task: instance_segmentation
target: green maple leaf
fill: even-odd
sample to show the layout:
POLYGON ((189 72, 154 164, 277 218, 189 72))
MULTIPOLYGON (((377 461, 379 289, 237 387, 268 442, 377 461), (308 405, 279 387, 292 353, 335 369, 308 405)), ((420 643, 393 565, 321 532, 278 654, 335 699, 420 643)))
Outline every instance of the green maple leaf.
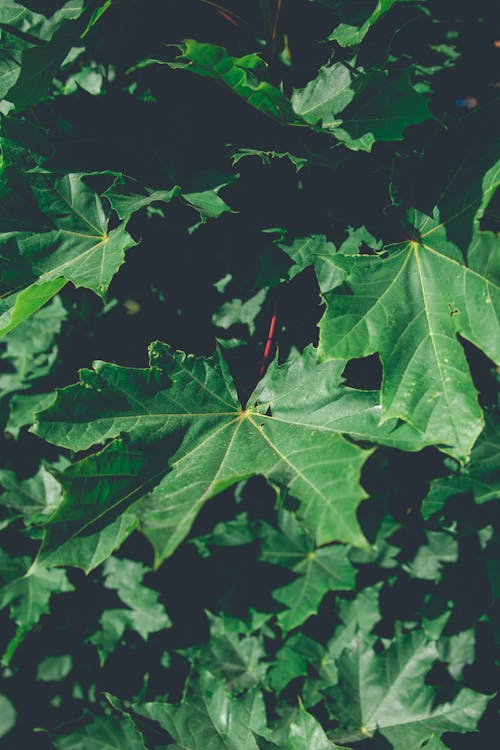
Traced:
POLYGON ((370 29, 396 2, 405 0, 364 0, 354 3, 347 3, 343 0, 326 0, 325 4, 333 8, 342 21, 327 38, 336 41, 343 47, 352 46, 360 44, 370 29))
POLYGON ((60 735, 53 738, 54 746, 59 750, 101 750, 105 748, 109 750, 144 750, 145 746, 142 736, 129 717, 103 716, 105 717, 96 717, 82 727, 67 735, 60 735))
POLYGON ((425 520, 442 511, 448 498, 472 492, 476 503, 480 504, 494 500, 500 497, 500 479, 498 475, 498 468, 500 461, 500 429, 495 413, 487 416, 485 429, 478 439, 472 451, 469 464, 461 468, 456 474, 446 477, 432 480, 429 491, 422 504, 421 513, 425 520))
POLYGON ((178 705, 159 702, 144 703, 134 706, 134 711, 139 715, 157 722, 180 746, 198 750, 259 750, 254 734, 266 735, 268 731, 263 697, 259 691, 248 691, 244 697, 239 699, 231 696, 225 691, 221 683, 208 673, 204 673, 185 699, 178 705))
POLYGON ((500 247, 500 240, 491 233, 478 231, 479 222, 500 180, 500 169, 496 162, 497 152, 495 143, 477 158, 476 151, 461 158, 450 183, 439 186, 438 201, 429 215, 413 210, 408 213, 411 238, 402 244, 389 246, 387 258, 362 256, 344 257, 337 253, 331 260, 346 273, 346 288, 326 295, 327 310, 320 324, 320 352, 323 357, 360 357, 379 352, 384 369, 381 397, 383 410, 381 420, 400 418, 413 425, 415 429, 461 461, 465 461, 483 427, 483 417, 462 347, 457 338, 459 334, 480 348, 494 361, 500 362, 500 333, 499 326, 500 290, 494 258, 500 247))
POLYGON ((284 744, 279 745, 284 750, 342 750, 339 746, 330 741, 317 719, 313 715, 306 711, 302 704, 300 704, 298 711, 289 726, 288 733, 288 737, 284 744))
POLYGON ((307 237, 295 238, 287 243, 276 241, 276 246, 286 253, 294 262, 288 271, 288 279, 293 278, 310 265, 314 266, 321 292, 325 293, 342 283, 344 276, 342 270, 332 262, 332 258, 336 251, 335 245, 327 240, 326 236, 315 234, 307 237))
POLYGON ((20 481, 12 471, 0 469, 0 485, 3 491, 0 497, 0 505, 18 511, 23 515, 25 524, 39 523, 48 517, 59 504, 61 497, 61 487, 53 476, 42 466, 34 476, 20 481))
POLYGON ((465 732, 474 730, 490 698, 467 688, 462 689, 451 702, 437 705, 433 688, 425 683, 425 678, 432 665, 439 655, 435 644, 427 639, 423 632, 416 631, 403 635, 397 633, 388 650, 377 654, 373 648, 374 640, 358 634, 338 659, 337 665, 339 674, 338 685, 327 691, 334 701, 334 711, 345 730, 339 729, 334 732, 334 738, 366 738, 379 731, 391 742, 395 750, 402 750, 408 746, 417 747, 434 735, 440 736, 444 731, 465 732))
POLYGON ((360 70, 354 71, 340 62, 320 69, 317 77, 308 83, 304 89, 295 91, 292 97, 294 112, 312 126, 319 127, 331 133, 350 149, 370 151, 374 142, 401 140, 406 127, 420 123, 432 117, 425 97, 414 89, 411 84, 412 69, 407 69, 394 76, 385 71, 373 70, 367 73, 360 70))
POLYGON ((17 634, 7 647, 7 651, 5 657, 7 661, 11 658, 15 649, 24 635, 36 625, 42 615, 48 613, 50 600, 53 594, 73 591, 74 588, 67 578, 65 571, 58 569, 32 569, 29 558, 13 558, 0 549, 0 609, 9 606, 10 615, 19 628, 17 634))
POLYGON ((223 176, 215 173, 212 178, 205 181, 211 184, 203 189, 193 190, 189 189, 183 190, 178 184, 167 190, 155 190, 151 188, 144 188, 137 182, 123 175, 117 176, 112 186, 106 190, 104 194, 121 219, 127 219, 136 212, 153 204, 167 204, 177 199, 182 203, 198 211, 202 222, 232 210, 218 194, 221 189, 237 179, 237 175, 223 176))
POLYGON ((137 527, 137 518, 132 514, 125 512, 102 529, 98 529, 92 532, 73 537, 66 542, 59 545, 41 558, 37 558, 33 564, 36 569, 42 562, 42 567, 71 566, 80 568, 89 573, 110 557, 112 553, 117 550, 137 527))
POLYGON ((182 652, 200 672, 208 671, 224 684, 226 691, 234 693, 240 693, 259 684, 263 679, 267 670, 267 665, 263 660, 265 656, 265 652, 260 634, 252 635, 246 632, 247 625, 239 621, 233 622, 230 618, 218 617, 207 613, 210 630, 210 638, 207 644, 186 649, 182 652))
POLYGON ((42 99, 48 94, 52 80, 71 47, 77 42, 82 25, 78 20, 84 10, 84 3, 80 0, 75 1, 57 11, 50 17, 35 13, 15 2, 2 3, 0 10, 0 49, 2 53, 0 61, 0 99, 6 98, 10 102, 14 103, 17 110, 32 106, 42 99))
POLYGON ((115 590, 121 601, 126 605, 127 609, 117 609, 105 610, 100 619, 101 629, 94 634, 89 640, 96 646, 99 653, 101 665, 105 662, 108 655, 114 651, 126 628, 134 630, 146 641, 149 635, 172 625, 162 604, 158 601, 159 593, 145 586, 142 582, 144 575, 148 572, 148 568, 140 563, 130 560, 111 557, 104 563, 105 588, 115 590))
POLYGON ((307 676, 311 665, 316 666, 320 662, 322 653, 324 649, 322 645, 305 635, 299 630, 286 639, 285 643, 276 654, 268 674, 269 681, 272 687, 278 694, 294 679, 298 677, 307 676))
POLYGON ((40 308, 68 282, 88 288, 104 298, 111 279, 123 262, 125 251, 136 243, 126 231, 123 224, 108 232, 108 217, 97 194, 86 186, 80 174, 70 174, 59 178, 49 174, 32 172, 26 175, 20 185, 6 186, 0 220, 0 254, 7 262, 0 278, 0 335, 4 335, 40 308))
POLYGON ((323 598, 328 591, 353 589, 355 582, 355 571, 347 557, 348 551, 344 545, 330 545, 315 549, 313 538, 302 530, 291 513, 283 512, 280 518, 280 531, 262 523, 260 532, 261 542, 261 552, 260 557, 263 561, 287 567, 300 577, 290 583, 273 591, 273 598, 288 608, 284 611, 277 613, 277 619, 284 633, 301 624, 312 615, 316 613, 323 598))
MULTIPOLYGON (((296 368, 273 368, 273 374, 263 381, 242 410, 226 365, 219 352, 210 360, 196 360, 157 342, 151 346, 151 368, 140 371, 97 362, 95 371, 82 371, 82 382, 59 392, 58 399, 49 410, 41 414, 36 431, 52 442, 80 450, 126 432, 136 448, 114 441, 102 452, 72 466, 64 476, 72 487, 48 527, 44 555, 83 531, 89 531, 94 523, 149 490, 152 484, 159 482, 135 507, 143 531, 155 547, 157 564, 167 557, 185 537, 205 501, 244 478, 259 474, 287 488, 301 503, 299 511, 319 545, 336 539, 363 546, 365 542, 356 518, 356 507, 365 494, 358 483, 359 471, 369 453, 342 438, 342 426, 322 427, 300 422, 300 409, 295 409, 298 419, 288 418, 287 409, 295 410, 286 392, 270 406, 268 399, 281 374, 288 391, 296 390, 305 367, 314 370, 314 351, 296 368), (162 443, 165 439, 176 440, 174 456, 162 443), (150 447, 142 452, 138 444, 150 447)), ((353 419, 365 433, 374 423, 372 403, 364 401, 364 394, 359 392, 368 414, 359 415, 360 404, 355 398, 353 419)), ((334 388, 330 395, 352 395, 334 388)), ((327 370, 339 376, 339 364, 327 370)), ((346 425, 344 410, 340 419, 346 425)))
POLYGON ((231 90, 259 111, 283 124, 303 124, 295 114, 287 97, 276 87, 261 78, 266 75, 267 65, 258 54, 253 53, 240 57, 232 57, 223 47, 186 38, 179 47, 181 55, 177 63, 167 63, 173 68, 185 69, 204 77, 208 78, 231 90))
POLYGON ((339 383, 344 362, 317 364, 315 350, 310 348, 281 367, 274 363, 249 399, 245 409, 240 406, 228 368, 219 351, 210 359, 195 359, 158 342, 150 345, 151 368, 135 369, 97 362, 94 370, 81 370, 81 383, 62 389, 49 409, 39 414, 35 432, 50 442, 79 451, 115 438, 104 450, 70 466, 61 477, 67 496, 49 523, 41 558, 52 554, 61 544, 110 522, 140 497, 130 512, 138 516, 141 528, 155 548, 156 565, 170 555, 185 537, 206 501, 243 479, 259 475, 288 490, 299 502, 299 513, 318 545, 338 541, 367 546, 356 519, 356 507, 365 495, 359 484, 359 471, 370 453, 342 437, 345 432, 356 438, 419 450, 423 444, 411 426, 394 422, 377 427, 380 410, 377 393, 346 388, 339 383), (117 439, 122 434, 127 434, 130 444, 117 439))

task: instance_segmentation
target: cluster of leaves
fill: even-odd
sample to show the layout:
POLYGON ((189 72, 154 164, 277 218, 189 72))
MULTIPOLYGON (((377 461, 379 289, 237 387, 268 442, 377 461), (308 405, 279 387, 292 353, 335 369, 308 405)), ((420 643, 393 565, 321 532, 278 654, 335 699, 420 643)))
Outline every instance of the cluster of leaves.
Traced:
POLYGON ((500 605, 498 369, 500 286, 498 106, 493 8, 487 0, 460 9, 449 0, 314 0, 211 3, 207 0, 6 1, 0 4, 0 257, 0 595, 3 684, 0 700, 0 740, 7 747, 227 750, 439 749, 476 747, 478 730, 490 742, 499 729, 500 605))

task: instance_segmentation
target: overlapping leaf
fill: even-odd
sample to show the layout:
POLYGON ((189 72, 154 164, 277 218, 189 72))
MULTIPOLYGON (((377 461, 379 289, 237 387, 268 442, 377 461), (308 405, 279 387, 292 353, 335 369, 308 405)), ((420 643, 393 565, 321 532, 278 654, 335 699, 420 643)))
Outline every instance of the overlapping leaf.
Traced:
MULTIPOLYGON (((37 380, 47 375, 51 370, 56 360, 57 354, 56 336, 60 333, 63 322, 67 318, 67 313, 59 298, 55 298, 52 302, 36 313, 0 344, 0 350, 4 364, 4 371, 0 376, 1 398, 12 397, 12 393, 26 390, 37 380)), ((39 393, 38 400, 42 397, 39 393)))
POLYGON ((42 615, 49 612, 49 605, 52 594, 73 591, 74 588, 67 578, 65 571, 58 569, 41 569, 35 570, 31 569, 29 558, 13 558, 0 549, 0 609, 9 606, 11 617, 18 627, 17 635, 8 646, 7 659, 11 656, 24 634, 34 627, 42 615))
POLYGON ((201 672, 209 672, 224 684, 225 689, 229 692, 238 694, 261 683, 267 671, 267 665, 264 660, 265 652, 260 634, 251 634, 245 631, 245 624, 238 621, 233 622, 223 617, 218 617, 208 614, 210 631, 210 639, 208 644, 187 649, 182 652, 197 668, 201 672))
POLYGON ((127 627, 135 631, 146 641, 149 635, 168 627, 171 623, 162 604, 158 601, 159 593, 143 585, 142 580, 148 569, 140 563, 130 560, 111 557, 104 564, 105 588, 116 590, 119 599, 125 604, 126 608, 109 609, 104 611, 100 619, 100 629, 89 640, 97 647, 102 665, 109 654, 113 652, 127 627))
POLYGON ((108 219, 99 196, 86 185, 79 174, 71 174, 60 177, 41 172, 27 174, 19 185, 16 180, 6 187, 0 217, 0 252, 5 262, 0 279, 0 334, 6 334, 41 307, 70 280, 75 286, 85 286, 104 298, 111 279, 123 262, 126 250, 136 244, 122 224, 108 232, 108 219))
POLYGON ((37 12, 33 12, 21 4, 9 0, 0 7, 0 48, 1 52, 0 71, 0 99, 5 98, 19 110, 32 106, 44 98, 49 92, 52 80, 70 49, 78 40, 85 23, 84 19, 79 20, 85 9, 85 4, 80 0, 68 2, 51 16, 47 17, 37 12))
POLYGON ((239 57, 232 57, 225 48, 211 44, 198 42, 192 39, 187 39, 180 45, 181 57, 178 62, 169 65, 174 68, 186 69, 203 77, 209 78, 228 88, 262 113, 283 124, 302 124, 300 118, 296 116, 288 99, 279 89, 261 78, 265 75, 267 66, 259 55, 254 53, 239 57))
POLYGON ((206 672, 200 678, 198 683, 186 698, 178 705, 159 702, 151 702, 135 706, 135 712, 158 723, 179 746, 188 747, 194 750, 259 750, 255 734, 268 734, 264 702, 261 692, 249 691, 244 698, 238 699, 229 695, 218 681, 206 672))
POLYGON ((348 550, 344 546, 338 545, 326 546, 314 549, 314 540, 300 529, 292 514, 284 512, 280 518, 280 532, 264 523, 261 528, 261 559, 265 562, 273 563, 290 568, 299 577, 294 581, 273 591, 273 596, 277 601, 286 606, 285 610, 277 615, 278 622, 285 632, 301 624, 310 616, 317 612, 320 602, 328 591, 354 589, 355 570, 347 559, 348 550))
POLYGON ((342 63, 335 63, 320 69, 317 77, 307 84, 304 89, 295 91, 292 97, 292 103, 295 113, 313 126, 320 124, 322 128, 331 133, 351 149, 370 151, 375 141, 390 141, 402 139, 405 128, 424 121, 432 117, 425 97, 416 91, 411 84, 411 68, 392 76, 384 71, 371 70, 368 74, 360 70, 352 72, 352 68, 342 63))
POLYGON ((290 724, 288 740, 285 745, 280 745, 286 750, 341 750, 340 747, 329 740, 321 725, 314 716, 306 711, 302 705, 300 705, 296 716, 290 724))
POLYGON ((500 247, 499 241, 490 234, 475 233, 469 256, 469 268, 464 263, 464 253, 487 203, 500 180, 494 147, 485 150, 479 163, 464 157, 452 179, 455 199, 444 188, 431 217, 412 211, 412 239, 400 245, 389 246, 387 258, 334 256, 333 262, 345 271, 349 294, 333 293, 327 296, 327 311, 321 323, 320 351, 323 357, 360 357, 379 352, 384 368, 382 391, 382 420, 400 418, 410 423, 422 434, 462 461, 466 459, 483 426, 482 415, 463 350, 457 338, 458 333, 480 348, 494 361, 500 362, 500 334, 498 322, 500 295, 497 282, 488 275, 495 266, 484 262, 500 247))
POLYGON ((393 76, 383 71, 372 71, 366 74, 362 69, 351 72, 352 68, 339 63, 321 68, 317 76, 304 89, 295 91, 290 100, 276 87, 262 79, 266 72, 266 65, 257 53, 238 58, 232 56, 222 47, 189 39, 180 46, 182 56, 180 62, 164 63, 159 60, 144 61, 142 65, 157 63, 187 70, 213 80, 232 91, 264 114, 286 125, 304 126, 330 133, 354 150, 370 150, 375 141, 388 141, 401 139, 406 126, 422 122, 431 116, 425 97, 411 86, 411 69, 393 76))
POLYGON ((500 478, 499 474, 500 458, 500 430, 496 416, 492 414, 487 420, 485 428, 472 451, 469 464, 454 475, 432 480, 428 494, 424 499, 421 510, 423 518, 427 519, 441 511, 449 498, 471 492, 479 504, 500 498, 500 478))
POLYGON ((358 635, 338 660, 339 684, 328 692, 335 698, 334 712, 346 730, 339 729, 334 734, 339 737, 366 738, 379 731, 390 741, 395 750, 402 750, 410 745, 416 748, 433 735, 440 736, 444 731, 463 732, 473 730, 486 707, 489 697, 465 688, 449 703, 437 703, 432 687, 425 684, 425 678, 438 655, 436 647, 422 632, 413 632, 405 635, 397 635, 387 650, 378 654, 373 649, 373 644, 358 635))
POLYGON ((70 733, 65 735, 60 734, 54 738, 54 744, 57 750, 100 750, 104 747, 110 750, 123 750, 126 746, 127 750, 144 750, 145 747, 142 736, 129 717, 105 716, 103 717, 94 717, 90 722, 70 733))
POLYGON ((115 440, 101 452, 73 465, 62 477, 67 489, 66 498, 48 525, 42 558, 70 539, 94 531, 97 524, 109 523, 138 497, 145 495, 130 511, 138 515, 142 529, 155 548, 156 564, 169 556, 188 533, 193 522, 207 500, 238 481, 259 474, 286 488, 300 501, 299 512, 318 545, 337 540, 364 546, 365 542, 356 519, 356 507, 364 495, 359 483, 359 470, 369 454, 341 437, 343 432, 358 438, 416 449, 423 447, 418 434, 409 425, 387 422, 381 429, 377 425, 380 410, 376 393, 346 388, 339 384, 343 363, 316 364, 316 351, 311 348, 282 367, 273 365, 250 397, 246 410, 239 405, 231 377, 219 352, 210 360, 189 357, 157 342, 151 346, 151 368, 133 369, 97 362, 94 370, 82 370, 80 383, 60 391, 54 404, 39 416, 36 432, 50 442, 80 451, 126 432, 134 446, 115 440))
POLYGON ((153 204, 167 204, 178 198, 182 203, 198 211, 202 222, 212 218, 218 218, 222 213, 232 210, 218 194, 221 189, 235 180, 237 176, 233 175, 224 176, 216 174, 212 176, 208 175, 196 188, 184 190, 178 185, 166 190, 155 190, 151 188, 144 188, 135 181, 122 175, 117 176, 113 184, 104 194, 121 219, 127 219, 136 212, 153 204))
POLYGON ((342 21, 327 38, 336 41, 343 47, 352 46, 360 44, 372 26, 397 2, 402 0, 364 0, 354 3, 345 2, 345 0, 323 0, 324 4, 332 8, 342 21))

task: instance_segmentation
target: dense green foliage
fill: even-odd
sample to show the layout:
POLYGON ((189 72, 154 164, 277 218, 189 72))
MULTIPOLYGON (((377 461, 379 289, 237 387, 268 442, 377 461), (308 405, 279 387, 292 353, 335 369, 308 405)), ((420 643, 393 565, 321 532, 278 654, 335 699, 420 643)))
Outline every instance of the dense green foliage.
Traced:
POLYGON ((38 750, 335 750, 464 750, 493 744, 500 730, 500 553, 498 388, 500 357, 500 137, 494 2, 438 0, 228 0, 223 5, 207 0, 0 0, 0 447, 0 610, 1 628, 0 745, 38 750))

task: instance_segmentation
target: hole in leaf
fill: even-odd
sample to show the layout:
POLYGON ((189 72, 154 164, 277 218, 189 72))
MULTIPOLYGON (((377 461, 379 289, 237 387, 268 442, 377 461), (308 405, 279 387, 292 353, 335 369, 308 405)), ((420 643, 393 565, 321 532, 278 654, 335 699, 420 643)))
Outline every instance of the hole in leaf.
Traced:
POLYGON ((364 390, 376 390, 380 389, 382 380, 382 365, 378 354, 374 354, 367 357, 350 360, 343 372, 343 376, 346 381, 345 385, 354 388, 364 390))

